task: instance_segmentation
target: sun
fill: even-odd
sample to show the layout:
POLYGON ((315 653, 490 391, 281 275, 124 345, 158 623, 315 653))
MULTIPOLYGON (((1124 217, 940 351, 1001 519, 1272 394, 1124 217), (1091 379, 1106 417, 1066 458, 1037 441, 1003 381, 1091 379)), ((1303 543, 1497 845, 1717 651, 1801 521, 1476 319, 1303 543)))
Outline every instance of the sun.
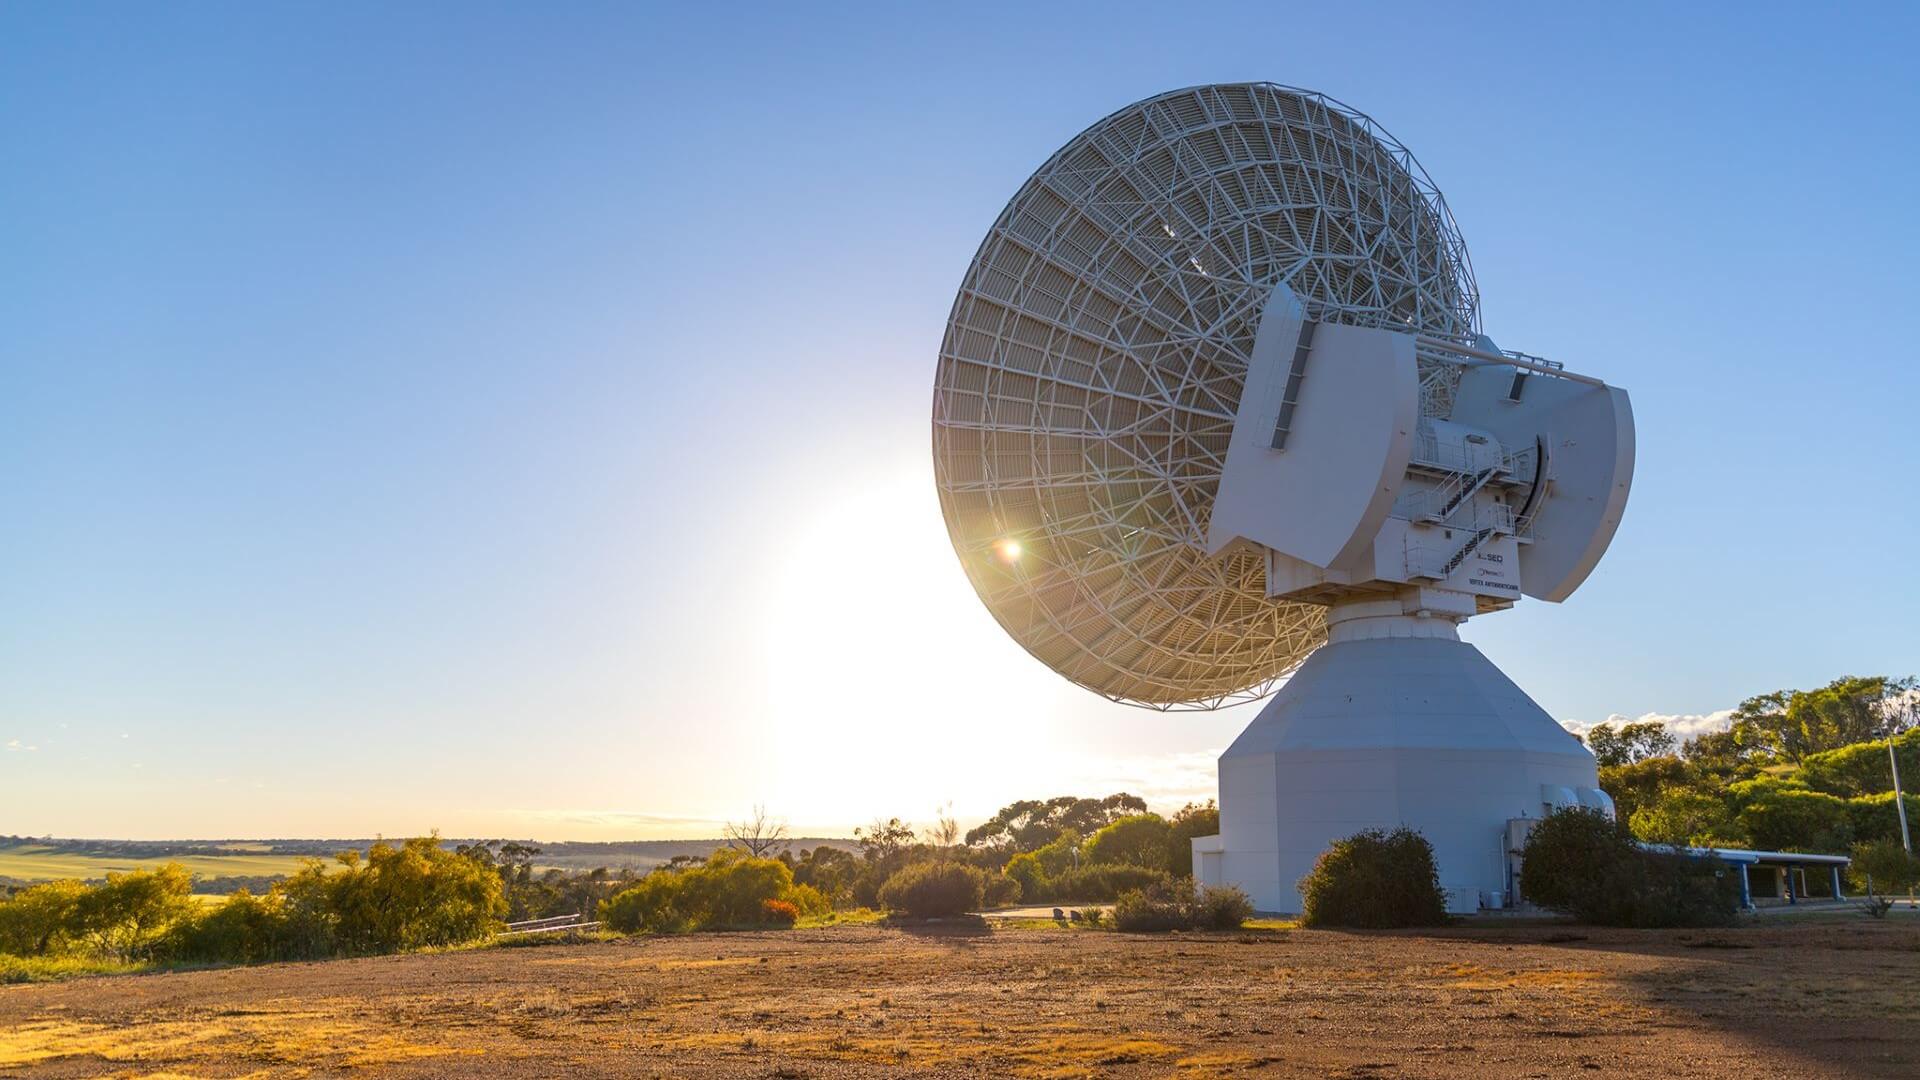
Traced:
POLYGON ((994 546, 995 552, 1003 562, 1010 564, 1018 561, 1022 553, 1022 546, 1019 541, 1011 538, 999 540, 994 546))

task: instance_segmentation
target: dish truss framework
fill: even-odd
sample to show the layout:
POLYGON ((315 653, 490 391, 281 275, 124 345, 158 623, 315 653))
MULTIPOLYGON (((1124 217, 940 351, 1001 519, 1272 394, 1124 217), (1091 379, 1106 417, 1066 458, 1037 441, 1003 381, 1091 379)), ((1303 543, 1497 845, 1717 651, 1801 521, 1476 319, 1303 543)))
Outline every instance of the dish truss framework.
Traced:
MULTIPOLYGON (((1209 520, 1264 303, 1283 282, 1323 321, 1400 330, 1471 345, 1479 334, 1478 295, 1465 247, 1442 197, 1409 151, 1365 116, 1321 94, 1270 84, 1194 87, 1149 98, 1101 120, 1067 144, 1026 182, 995 222, 963 279, 941 348, 933 407, 934 461, 941 506, 959 559, 993 616, 1030 653, 1071 680, 1115 701, 1161 709, 1212 709, 1262 697, 1326 640, 1326 607, 1269 599, 1259 553, 1205 554, 1209 520)), ((1458 367, 1420 357, 1422 413, 1444 416, 1458 367)))

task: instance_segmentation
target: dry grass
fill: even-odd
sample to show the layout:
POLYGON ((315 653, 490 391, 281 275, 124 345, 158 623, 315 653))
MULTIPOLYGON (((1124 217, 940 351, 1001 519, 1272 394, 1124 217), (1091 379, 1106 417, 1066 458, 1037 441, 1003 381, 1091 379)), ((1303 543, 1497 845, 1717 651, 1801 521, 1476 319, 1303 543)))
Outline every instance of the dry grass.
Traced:
POLYGON ((1180 1075, 1379 1076, 1471 1072, 1496 1079, 1597 1071, 1617 1077, 1763 1075, 1789 1067, 1825 1074, 1911 1076, 1920 1057, 1920 1008, 1910 990, 1920 972, 1920 929, 1863 920, 1847 926, 1743 929, 1703 935, 1537 929, 1367 935, 1300 930, 1156 936, 1059 931, 922 934, 862 926, 788 932, 705 935, 113 978, 0 989, 0 1076, 387 1076, 860 1077, 902 1074, 1047 1078, 1180 1075))

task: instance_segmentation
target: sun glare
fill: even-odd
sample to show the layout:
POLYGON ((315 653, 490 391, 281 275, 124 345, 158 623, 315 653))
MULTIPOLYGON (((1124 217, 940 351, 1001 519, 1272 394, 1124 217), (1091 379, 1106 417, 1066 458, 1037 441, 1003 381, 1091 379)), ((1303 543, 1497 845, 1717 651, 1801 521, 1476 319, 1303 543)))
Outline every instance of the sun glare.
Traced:
POLYGON ((1016 562, 1020 558, 1022 551, 1022 545, 1016 540, 1009 538, 998 541, 995 545, 996 552, 1002 561, 1008 563, 1016 562))

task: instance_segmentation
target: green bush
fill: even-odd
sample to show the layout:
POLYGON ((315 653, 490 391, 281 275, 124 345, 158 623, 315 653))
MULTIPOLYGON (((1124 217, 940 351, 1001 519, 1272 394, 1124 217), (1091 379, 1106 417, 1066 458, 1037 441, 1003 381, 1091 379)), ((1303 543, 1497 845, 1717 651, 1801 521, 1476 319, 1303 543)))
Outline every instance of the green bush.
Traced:
POLYGON ((1186 904, 1168 889, 1155 888, 1146 890, 1129 890, 1119 896, 1114 905, 1114 921, 1117 929, 1127 932, 1164 932, 1189 928, 1189 917, 1186 904))
POLYGON ((1004 874, 987 874, 983 900, 986 907, 999 907, 1008 906, 1019 902, 1023 895, 1023 887, 1020 881, 1004 874))
POLYGON ((1859 891, 1866 892, 1871 880, 1871 892, 1877 895, 1904 892, 1920 884, 1920 860, 1909 854, 1897 839, 1882 839, 1857 844, 1853 849, 1850 873, 1859 891))
POLYGON ((1327 849, 1300 883, 1303 900, 1303 925, 1384 928, 1442 925, 1447 921, 1444 896, 1440 888, 1431 845, 1418 833, 1405 827, 1390 831, 1371 829, 1337 841, 1327 849))
POLYGON ((62 955, 74 947, 81 932, 77 916, 80 900, 90 891, 85 884, 76 880, 61 880, 33 886, 18 892, 10 899, 0 903, 0 952, 24 957, 62 955))
POLYGON ((1144 890, 1171 883, 1171 878, 1164 870, 1137 866, 1117 865, 1094 865, 1048 878, 1043 885, 1043 895, 1027 898, 1031 901, 1078 902, 1103 902, 1116 899, 1123 892, 1144 890))
POLYGON ((680 872, 655 870, 632 887, 617 893, 599 905, 598 916, 606 928, 623 934, 680 932, 692 928, 693 918, 681 903, 680 872))
POLYGON ((498 874, 483 862, 445 850, 436 837, 415 837, 397 846, 379 841, 370 848, 363 862, 357 853, 344 853, 336 860, 341 864, 319 882, 330 910, 335 950, 350 953, 382 953, 459 944, 483 938, 498 928, 507 908, 498 874))
POLYGON ((1721 861, 1644 850, 1622 834, 1602 813, 1588 809, 1565 809, 1552 814, 1535 826, 1523 854, 1521 892, 1528 901, 1592 924, 1641 928, 1714 926, 1730 923, 1738 912, 1738 881, 1721 861))
POLYGON ((0 951, 30 957, 88 957, 121 965, 182 960, 235 963, 385 952, 464 943, 492 933, 506 909, 500 874, 480 860, 445 850, 431 835, 394 844, 376 843, 364 856, 344 851, 331 866, 317 858, 261 896, 241 889, 214 907, 203 907, 191 896, 193 877, 179 864, 107 876, 103 883, 55 882, 26 889, 0 905, 0 951))
POLYGON ((1245 893, 1235 886, 1204 887, 1196 891, 1179 881, 1167 880, 1145 889, 1127 891, 1115 902, 1114 921, 1117 929, 1129 932, 1163 932, 1175 930, 1228 930, 1238 928, 1252 912, 1252 905, 1245 893))
POLYGON ((751 857, 735 849, 721 849, 699 866, 680 872, 681 886, 686 895, 683 901, 698 928, 759 925, 762 921, 762 905, 766 900, 780 898, 793 888, 791 870, 777 859, 751 857))
POLYGON ((796 883, 786 892, 782 894, 781 899, 792 904, 800 915, 806 917, 822 917, 832 912, 832 905, 824 893, 812 886, 796 883))
POLYGON ((769 925, 790 927, 794 925, 800 916, 799 908, 790 901, 778 899, 762 900, 760 921, 769 925))
POLYGON ((1192 840, 1197 837, 1219 834, 1219 813, 1212 799, 1203 804, 1189 803, 1170 819, 1168 871, 1176 877, 1192 877, 1192 840))
POLYGON ((1731 784, 1728 789, 1737 809, 1737 819, 1756 848, 1767 850, 1804 850, 1831 852, 1845 851, 1852 842, 1852 828, 1846 800, 1830 794, 1814 791, 1795 781, 1783 781, 1769 776, 1731 784))
POLYGON ((1602 813, 1588 809, 1564 809, 1549 815, 1534 827, 1524 848, 1519 890, 1526 901, 1551 910, 1571 912, 1593 888, 1593 877, 1601 868, 1632 850, 1632 844, 1620 835, 1616 825, 1602 813))
POLYGON ((1086 843, 1084 849, 1085 861, 1090 865, 1123 865, 1164 870, 1168 865, 1171 829, 1167 821, 1156 814, 1144 813, 1120 818, 1098 830, 1086 843))
POLYGON ((1895 793, 1889 792, 1854 797, 1845 800, 1850 831, 1856 843, 1879 841, 1898 841, 1901 834, 1895 793))
POLYGON ((1051 900, 1052 895, 1046 875, 1037 856, 1032 852, 1017 854, 1007 863, 1003 871, 1005 877, 1018 883, 1021 896, 1029 901, 1051 900))
POLYGON ((599 916, 608 928, 623 933, 671 933, 689 930, 767 925, 765 902, 778 899, 793 905, 798 913, 803 902, 815 913, 823 913, 824 899, 815 889, 793 885, 791 870, 779 860, 752 857, 733 849, 720 849, 703 862, 679 870, 657 869, 634 886, 612 896, 598 907, 599 916))
POLYGON ((1190 905, 1191 923, 1195 929, 1225 930, 1238 929, 1253 912, 1253 905, 1246 893, 1236 886, 1202 886, 1194 896, 1190 905))
POLYGON ((288 958, 292 950, 288 913, 283 899, 276 893, 256 897, 243 888, 215 906, 180 924, 170 952, 175 959, 202 962, 257 963, 288 958))
POLYGON ((1066 829, 1052 840, 1031 852, 1038 863, 1042 874, 1049 879, 1066 874, 1078 865, 1082 846, 1080 833, 1072 829, 1066 829))
POLYGON ((892 875, 879 890, 879 901, 891 911, 915 917, 951 917, 976 910, 983 904, 986 875, 974 867, 951 861, 932 861, 911 864, 892 875))

